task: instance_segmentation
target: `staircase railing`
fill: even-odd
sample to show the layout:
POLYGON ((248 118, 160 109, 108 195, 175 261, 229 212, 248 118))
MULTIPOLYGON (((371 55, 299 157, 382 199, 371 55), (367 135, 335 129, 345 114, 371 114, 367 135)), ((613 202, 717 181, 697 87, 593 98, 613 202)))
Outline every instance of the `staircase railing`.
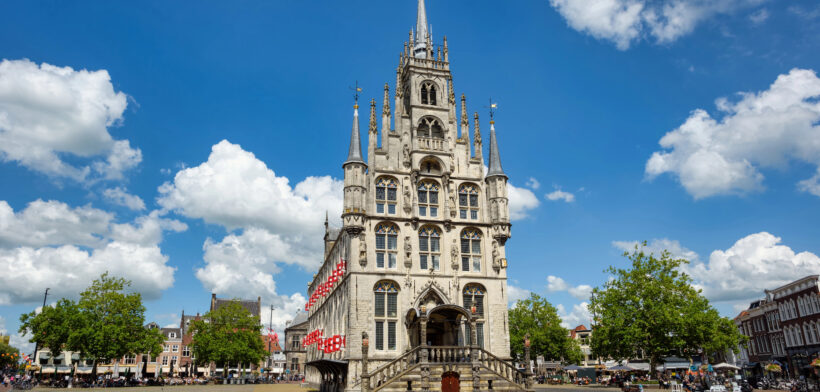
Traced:
POLYGON ((512 365, 508 361, 501 359, 489 352, 481 348, 477 348, 478 351, 476 360, 480 363, 481 366, 493 372, 498 376, 503 378, 512 384, 517 386, 523 390, 526 390, 526 374, 512 365))
POLYGON ((405 374, 415 367, 421 360, 421 346, 417 346, 411 350, 383 365, 369 373, 369 381, 368 389, 375 392, 391 383, 391 382, 405 374))

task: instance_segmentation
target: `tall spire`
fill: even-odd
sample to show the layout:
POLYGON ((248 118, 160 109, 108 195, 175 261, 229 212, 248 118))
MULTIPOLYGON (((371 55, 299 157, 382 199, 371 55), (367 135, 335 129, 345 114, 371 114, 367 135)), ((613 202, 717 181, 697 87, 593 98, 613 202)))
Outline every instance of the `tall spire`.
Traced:
POLYGON ((416 31, 416 36, 414 49, 415 57, 426 58, 427 51, 425 47, 429 38, 426 11, 424 0, 418 0, 417 20, 416 31))
POLYGON ((494 120, 490 120, 490 140, 489 163, 488 172, 486 177, 499 176, 507 177, 502 168, 501 164, 496 135, 494 124, 494 120))
POLYGON ((352 127, 350 144, 348 157, 344 164, 353 163, 365 163, 362 156, 359 127, 358 106, 358 101, 357 103, 359 87, 357 89, 354 106, 354 115, 352 127))

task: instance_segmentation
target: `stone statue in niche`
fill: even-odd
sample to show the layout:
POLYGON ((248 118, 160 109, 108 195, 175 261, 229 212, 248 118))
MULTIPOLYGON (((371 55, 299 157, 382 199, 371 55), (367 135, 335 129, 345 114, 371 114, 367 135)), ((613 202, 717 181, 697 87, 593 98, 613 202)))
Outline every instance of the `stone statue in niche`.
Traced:
POLYGON ((494 269, 499 270, 501 267, 501 262, 500 253, 498 247, 498 242, 494 240, 492 243, 492 265, 494 269))
POLYGON ((458 240, 454 238, 451 247, 451 266, 455 272, 458 270, 459 262, 459 255, 458 240))
POLYGON ((412 258, 411 260, 412 252, 412 247, 409 236, 405 236, 404 241, 404 245, 405 259, 404 263, 407 268, 410 268, 412 265, 412 258))
POLYGON ((403 208, 405 212, 406 213, 410 213, 412 209, 412 194, 409 186, 405 184, 403 192, 403 208))
POLYGON ((455 191, 451 185, 450 187, 449 198, 448 203, 449 211, 451 218, 455 218, 457 214, 457 212, 455 200, 455 191))
POLYGON ((402 153, 403 165, 407 168, 409 168, 411 164, 410 157, 410 149, 408 144, 404 144, 403 146, 402 153))
POLYGON ((361 266, 363 267, 367 265, 367 249, 366 244, 365 237, 362 233, 360 236, 359 234, 359 261, 361 266))

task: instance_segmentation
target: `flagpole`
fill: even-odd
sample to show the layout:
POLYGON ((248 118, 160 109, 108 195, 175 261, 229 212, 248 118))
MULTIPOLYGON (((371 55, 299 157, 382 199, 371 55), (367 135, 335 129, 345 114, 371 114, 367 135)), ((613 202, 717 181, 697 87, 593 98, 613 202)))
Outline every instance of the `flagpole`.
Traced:
POLYGON ((272 353, 271 349, 272 343, 272 338, 271 334, 273 333, 272 324, 272 316, 274 309, 274 307, 271 303, 270 308, 269 328, 268 341, 269 341, 268 348, 269 362, 268 360, 269 377, 270 377, 272 370, 272 353))

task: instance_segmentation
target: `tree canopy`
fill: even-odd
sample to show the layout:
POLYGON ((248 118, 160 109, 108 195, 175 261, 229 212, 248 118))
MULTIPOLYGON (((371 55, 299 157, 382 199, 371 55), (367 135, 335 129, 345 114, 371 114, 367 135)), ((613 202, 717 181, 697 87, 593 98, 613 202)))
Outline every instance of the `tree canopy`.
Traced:
POLYGON ((20 359, 20 355, 18 349, 8 344, 4 340, 0 340, 0 368, 2 368, 9 365, 14 366, 17 364, 20 359))
POLYGON ((202 320, 196 320, 191 323, 191 329, 193 334, 192 345, 193 355, 200 364, 214 362, 222 365, 232 363, 258 363, 268 355, 264 343, 260 337, 262 326, 259 319, 242 306, 238 300, 233 300, 205 314, 202 320))
POLYGON ((523 357, 524 347, 523 342, 525 334, 530 333, 531 349, 531 356, 542 355, 548 360, 562 360, 566 363, 579 363, 583 357, 577 342, 569 337, 569 331, 561 326, 562 321, 558 315, 556 308, 545 299, 532 292, 530 297, 524 300, 519 300, 513 308, 509 310, 509 317, 511 348, 512 352, 520 358, 523 357))
POLYGON ((120 278, 112 277, 105 273, 80 294, 78 303, 68 299, 61 299, 53 306, 45 306, 40 313, 32 312, 21 316, 20 333, 31 333, 31 342, 36 342, 42 347, 46 347, 56 356, 63 350, 80 351, 85 357, 96 361, 120 358, 127 354, 148 353, 155 357, 161 350, 164 338, 158 330, 145 328, 145 310, 140 293, 127 293, 125 289, 131 285, 130 281, 120 278))
POLYGON ((703 350, 714 352, 737 348, 745 339, 729 319, 720 316, 698 289, 692 286, 691 278, 680 269, 688 260, 673 258, 670 252, 664 251, 658 256, 644 252, 645 243, 624 254, 631 262, 630 268, 622 269, 611 266, 604 271, 613 278, 602 286, 593 290, 589 308, 593 318, 592 351, 597 356, 619 360, 632 358, 641 352, 649 359, 652 370, 668 355, 693 355, 703 350))

